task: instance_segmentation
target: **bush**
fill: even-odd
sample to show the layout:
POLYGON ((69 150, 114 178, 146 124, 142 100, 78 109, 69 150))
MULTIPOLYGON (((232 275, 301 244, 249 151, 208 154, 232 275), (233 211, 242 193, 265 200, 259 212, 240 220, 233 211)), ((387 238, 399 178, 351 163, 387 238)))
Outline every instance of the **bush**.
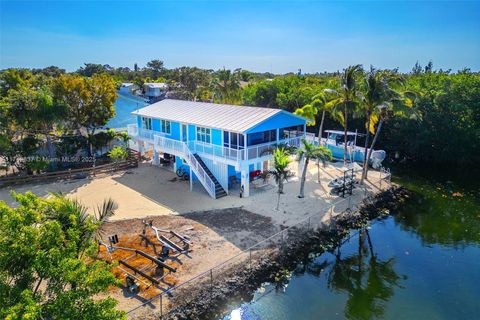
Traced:
POLYGON ((27 161, 25 165, 26 168, 34 172, 39 173, 40 173, 40 171, 44 170, 48 167, 50 162, 48 160, 40 159, 34 159, 36 160, 27 161))
POLYGON ((108 153, 109 158, 113 160, 114 162, 118 162, 124 160, 126 160, 128 156, 128 152, 127 152, 126 148, 119 146, 115 147, 108 153))

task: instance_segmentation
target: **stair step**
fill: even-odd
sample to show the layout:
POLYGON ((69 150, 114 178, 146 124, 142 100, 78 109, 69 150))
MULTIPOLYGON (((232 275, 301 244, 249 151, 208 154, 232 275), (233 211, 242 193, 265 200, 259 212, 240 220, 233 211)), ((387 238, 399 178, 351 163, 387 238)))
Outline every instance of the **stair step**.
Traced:
POLYGON ((202 168, 213 182, 215 185, 215 198, 217 199, 222 197, 227 196, 227 194, 223 187, 221 185, 216 178, 203 161, 198 154, 194 154, 194 158, 195 158, 202 168))
POLYGON ((216 194, 216 199, 221 198, 226 196, 228 195, 224 192, 220 194, 216 194))

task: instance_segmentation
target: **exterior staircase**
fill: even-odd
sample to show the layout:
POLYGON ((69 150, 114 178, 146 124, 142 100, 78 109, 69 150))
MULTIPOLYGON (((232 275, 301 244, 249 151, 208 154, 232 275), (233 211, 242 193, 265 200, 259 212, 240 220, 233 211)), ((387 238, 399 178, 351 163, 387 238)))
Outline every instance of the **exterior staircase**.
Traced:
POLYGON ((215 186, 215 198, 217 199, 226 196, 227 194, 223 187, 221 185, 216 178, 208 168, 204 162, 197 153, 193 154, 194 157, 203 169, 213 182, 215 186))
POLYGON ((159 148, 159 150, 172 154, 177 155, 184 159, 211 197, 217 199, 226 196, 227 192, 223 188, 216 178, 208 168, 198 154, 192 152, 186 143, 182 141, 170 139, 159 135, 153 135, 153 140, 154 148, 159 148))

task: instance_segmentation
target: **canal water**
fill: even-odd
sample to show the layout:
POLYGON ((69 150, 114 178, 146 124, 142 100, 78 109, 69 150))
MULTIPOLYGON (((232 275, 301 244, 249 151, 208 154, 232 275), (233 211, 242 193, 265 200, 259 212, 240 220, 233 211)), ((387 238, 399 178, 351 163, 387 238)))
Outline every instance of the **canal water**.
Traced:
POLYGON ((134 118, 131 114, 132 111, 142 108, 149 104, 145 100, 139 97, 133 95, 121 94, 119 93, 118 97, 114 104, 114 107, 116 111, 116 115, 107 123, 106 127, 116 129, 126 128, 128 124, 136 123, 134 118))
POLYGON ((391 217, 375 221, 365 230, 352 232, 351 238, 336 251, 315 256, 314 252, 309 259, 290 272, 288 281, 283 285, 265 284, 249 297, 246 303, 231 302, 223 319, 429 319, 480 319, 480 184, 471 176, 468 184, 459 184, 447 179, 432 181, 410 174, 410 178, 396 180, 419 194, 419 198, 406 204, 391 217))

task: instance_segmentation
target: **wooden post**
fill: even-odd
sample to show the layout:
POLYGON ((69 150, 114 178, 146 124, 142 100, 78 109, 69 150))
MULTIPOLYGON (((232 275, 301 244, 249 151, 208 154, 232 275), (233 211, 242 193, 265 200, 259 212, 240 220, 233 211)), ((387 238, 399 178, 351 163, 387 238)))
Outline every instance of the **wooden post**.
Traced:
POLYGON ((162 295, 160 295, 160 317, 163 317, 163 302, 162 295))
POLYGON ((213 271, 214 270, 210 269, 210 281, 211 279, 210 283, 211 281, 210 294, 210 298, 212 298, 213 286, 213 271))

